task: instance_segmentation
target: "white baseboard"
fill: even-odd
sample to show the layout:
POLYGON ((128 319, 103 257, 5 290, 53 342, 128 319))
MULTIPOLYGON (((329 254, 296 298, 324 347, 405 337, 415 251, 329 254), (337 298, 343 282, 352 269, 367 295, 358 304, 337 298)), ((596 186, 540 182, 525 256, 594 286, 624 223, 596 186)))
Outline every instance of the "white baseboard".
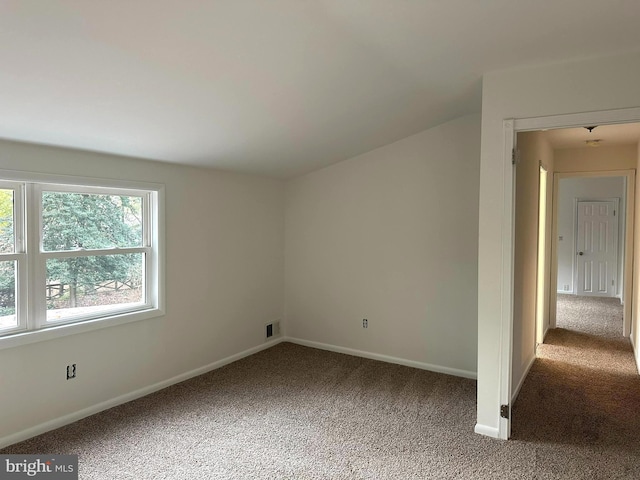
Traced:
POLYGON ((209 364, 154 384, 105 401, 80 410, 37 425, 13 434, 0 438, 0 449, 33 437, 64 426, 113 407, 132 401, 165 388, 222 367, 226 365, 274 346, 284 341, 284 337, 259 345, 209 364))
POLYGON ((634 335, 630 335, 629 338, 632 346, 633 354, 635 360, 638 373, 640 374, 640 353, 638 350, 637 346, 634 341, 633 336, 634 335))
POLYGON ((528 359, 527 365, 511 397, 511 405, 513 406, 517 397, 530 370, 532 366, 535 361, 536 357, 535 352, 529 360, 528 359))
POLYGON ((481 435, 487 436, 493 438, 500 439, 499 430, 498 428, 492 427, 485 425, 480 424, 476 424, 474 428, 474 432, 481 435))
POLYGON ((477 379, 477 373, 475 372, 426 363, 364 351, 328 344, 321 343, 297 338, 285 337, 284 340, 293 343, 314 348, 366 358, 426 370, 461 377, 473 379, 477 379))
MULTIPOLYGON (((78 411, 48 421, 4 437, 0 438, 0 449, 72 423, 105 410, 137 399, 173 385, 222 367, 226 365, 274 346, 285 341, 314 348, 366 358, 446 374, 473 379, 477 378, 476 372, 457 369, 399 358, 390 356, 295 338, 281 336, 281 337, 209 364, 162 381, 88 407, 78 411)), ((485 435, 498 438, 498 429, 477 425, 476 432, 485 435)))

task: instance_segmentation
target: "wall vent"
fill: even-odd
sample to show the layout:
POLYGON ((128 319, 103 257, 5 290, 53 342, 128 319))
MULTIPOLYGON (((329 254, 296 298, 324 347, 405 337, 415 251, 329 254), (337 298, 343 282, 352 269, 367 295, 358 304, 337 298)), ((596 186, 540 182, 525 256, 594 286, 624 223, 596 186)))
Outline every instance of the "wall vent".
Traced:
POLYGON ((279 336, 280 334, 280 321, 276 321, 271 323, 266 324, 266 337, 264 338, 268 339, 275 336, 279 336))

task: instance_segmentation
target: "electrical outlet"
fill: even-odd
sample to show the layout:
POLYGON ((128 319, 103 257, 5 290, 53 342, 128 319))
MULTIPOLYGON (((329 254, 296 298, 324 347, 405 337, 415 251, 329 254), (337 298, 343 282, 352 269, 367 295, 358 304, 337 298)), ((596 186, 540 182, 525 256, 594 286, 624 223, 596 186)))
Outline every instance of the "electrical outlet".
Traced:
POLYGON ((368 328, 368 319, 363 319, 362 323, 363 328, 368 328))
POLYGON ((66 379, 68 380, 76 378, 76 364, 71 364, 66 367, 66 379))
POLYGON ((570 286, 569 284, 565 284, 564 287, 564 291, 568 291, 570 290, 570 286))

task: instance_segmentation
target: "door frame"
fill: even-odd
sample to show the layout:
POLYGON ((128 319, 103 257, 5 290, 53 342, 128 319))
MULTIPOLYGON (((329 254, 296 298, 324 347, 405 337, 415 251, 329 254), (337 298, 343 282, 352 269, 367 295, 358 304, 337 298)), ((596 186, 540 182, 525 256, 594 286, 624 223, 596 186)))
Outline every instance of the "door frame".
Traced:
MULTIPOLYGON (((544 318, 545 307, 546 301, 549 297, 548 293, 549 283, 546 275, 547 271, 546 266, 549 261, 549 268, 548 273, 550 276, 551 268, 551 263, 547 257, 547 229, 549 206, 547 203, 549 187, 553 184, 549 180, 549 171, 541 161, 539 161, 538 205, 538 234, 536 262, 536 291, 535 326, 535 343, 534 352, 538 344, 543 343, 546 332, 544 318)), ((553 198, 551 202, 551 208, 553 205, 553 198)), ((549 235, 549 238, 554 238, 549 235)))
MULTIPOLYGON (((516 133, 521 132, 558 128, 579 127, 595 125, 630 123, 640 122, 640 107, 632 108, 528 118, 507 119, 503 120, 503 165, 502 176, 504 184, 504 192, 502 206, 502 226, 501 281, 498 287, 500 291, 500 311, 499 386, 499 400, 502 405, 510 405, 513 340, 513 295, 515 236, 515 169, 513 165, 514 148, 516 144, 516 133)), ((511 408, 505 417, 499 417, 498 430, 498 438, 509 439, 511 431, 511 408)), ((632 271, 627 271, 625 275, 625 309, 631 311, 632 287, 631 281, 632 271)), ((627 219, 632 221, 626 225, 633 241, 633 217, 634 203, 630 202, 627 212, 627 219)), ((556 300, 557 280, 552 276, 551 280, 556 287, 549 289, 552 299, 556 300)), ((635 182, 628 184, 628 194, 635 191, 635 182)), ((550 302, 553 318, 549 318, 555 322, 555 303, 550 302)), ((633 252, 633 242, 626 242, 625 248, 633 252)), ((556 197, 556 182, 554 178, 554 200, 556 197)))
MULTIPOLYGON (((579 214, 578 209, 581 202, 598 203, 596 202, 613 203, 614 207, 614 211, 620 212, 620 198, 614 197, 603 198, 588 197, 584 198, 574 198, 573 219, 573 236, 574 240, 573 249, 573 262, 572 266, 573 284, 573 294, 577 294, 578 286, 578 261, 575 262, 578 251, 578 246, 579 214)), ((615 262, 615 280, 616 284, 615 292, 612 297, 618 297, 617 291, 619 286, 618 281, 620 272, 618 267, 621 254, 624 254, 618 247, 620 242, 619 229, 620 229, 619 222, 620 216, 618 215, 616 220, 618 228, 614 232, 615 262)), ((622 298, 624 293, 624 277, 623 279, 623 287, 619 298, 622 298)), ((624 260, 626 257, 623 256, 623 262, 622 266, 623 274, 625 269, 624 260)), ((625 217, 624 232, 626 234, 626 219, 625 217)))
MULTIPOLYGON (((636 169, 622 170, 554 173, 553 212, 553 238, 558 238, 558 208, 557 201, 559 190, 559 180, 565 178, 588 177, 625 177, 625 193, 626 197, 625 218, 623 277, 623 288, 621 294, 621 300, 623 304, 623 336, 629 337, 631 331, 632 313, 632 303, 633 293, 637 288, 633 283, 633 256, 635 197, 635 183, 636 169)), ((556 242, 552 242, 552 255, 550 295, 550 328, 556 328, 557 284, 558 263, 556 242)), ((616 122, 620 123, 630 123, 628 122, 616 122)))

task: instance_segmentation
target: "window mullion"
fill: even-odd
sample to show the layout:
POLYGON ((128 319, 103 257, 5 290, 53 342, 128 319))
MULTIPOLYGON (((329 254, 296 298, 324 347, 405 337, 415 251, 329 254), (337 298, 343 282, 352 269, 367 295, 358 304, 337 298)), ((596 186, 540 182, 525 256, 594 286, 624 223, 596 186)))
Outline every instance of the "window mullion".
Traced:
POLYGON ((24 251, 24 203, 23 199, 24 191, 22 184, 11 182, 1 182, 0 188, 12 191, 12 207, 11 205, 13 235, 12 242, 12 251, 0 254, 0 262, 13 263, 14 267, 13 273, 14 277, 14 303, 15 327, 3 325, 2 329, 2 333, 26 330, 27 326, 26 321, 27 299, 26 301, 27 287, 25 283, 27 277, 26 272, 26 255, 24 251))
POLYGON ((29 259, 27 254, 26 223, 28 216, 26 210, 26 185, 21 183, 14 191, 14 220, 15 242, 15 252, 21 256, 17 261, 17 283, 16 287, 17 303, 17 320, 19 328, 25 330, 29 328, 29 283, 30 279, 29 270, 29 259))
POLYGON ((41 213, 42 209, 41 204, 41 187, 35 184, 27 184, 26 205, 26 210, 27 216, 26 220, 28 264, 29 280, 28 285, 29 291, 28 326, 30 330, 33 329, 42 328, 46 322, 46 300, 44 295, 46 278, 46 261, 41 254, 41 234, 42 230, 41 213))
MULTIPOLYGON (((144 245, 148 247, 152 247, 156 248, 155 240, 153 237, 153 220, 155 213, 152 208, 157 208, 156 202, 153 201, 154 193, 148 193, 145 197, 143 205, 143 213, 145 221, 144 225, 143 236, 144 245)), ((155 253, 149 249, 144 256, 144 265, 145 273, 144 286, 145 302, 150 305, 157 304, 157 300, 154 296, 155 288, 155 279, 153 278, 156 261, 150 257, 155 253)))
POLYGON ((142 209, 143 227, 142 236, 143 246, 148 247, 152 246, 151 239, 151 220, 152 218, 150 208, 151 210, 151 193, 147 193, 143 198, 142 205, 142 209))
POLYGON ((25 201, 25 185, 21 184, 14 189, 14 217, 15 249, 15 253, 25 253, 26 249, 25 244, 25 201))

